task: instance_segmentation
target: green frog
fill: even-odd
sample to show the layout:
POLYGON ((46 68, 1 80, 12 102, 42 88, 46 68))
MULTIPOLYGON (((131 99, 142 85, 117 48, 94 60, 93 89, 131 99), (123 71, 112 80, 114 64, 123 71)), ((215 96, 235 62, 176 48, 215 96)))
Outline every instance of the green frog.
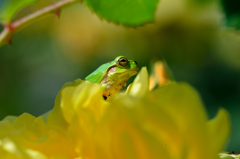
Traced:
POLYGON ((97 83, 101 85, 103 89, 103 99, 108 100, 117 93, 122 90, 123 90, 126 85, 127 80, 132 76, 137 74, 139 72, 139 68, 136 61, 130 60, 123 56, 118 56, 112 61, 104 64, 99 67, 93 72, 85 78, 85 80, 93 83, 97 83))

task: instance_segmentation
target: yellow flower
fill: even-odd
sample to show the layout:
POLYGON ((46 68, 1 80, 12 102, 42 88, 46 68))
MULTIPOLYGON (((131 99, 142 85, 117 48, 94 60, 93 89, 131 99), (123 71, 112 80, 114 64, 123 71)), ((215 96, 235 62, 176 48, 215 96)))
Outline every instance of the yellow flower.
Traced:
POLYGON ((149 92, 149 83, 148 74, 146 68, 142 68, 135 80, 129 87, 125 93, 119 93, 109 102, 104 101, 102 97, 102 91, 99 85, 80 80, 65 84, 59 93, 56 99, 54 109, 48 113, 37 118, 25 113, 18 117, 7 117, 0 122, 0 156, 7 158, 70 158, 93 159, 156 159, 160 158, 167 159, 213 159, 218 157, 217 155, 222 149, 229 135, 230 127, 228 112, 221 108, 214 119, 208 120, 205 110, 197 93, 192 87, 185 83, 168 83, 149 92))
POLYGON ((52 158, 60 156, 62 157, 67 156, 72 158, 76 156, 71 143, 67 137, 65 132, 55 129, 49 126, 44 122, 42 117, 37 118, 29 114, 25 113, 18 117, 14 117, 10 116, 2 120, 0 126, 1 131, 0 138, 1 138, 0 143, 0 156, 5 159, 11 158, 15 159, 20 158, 28 159, 29 158, 34 158, 43 159, 52 157, 52 158))

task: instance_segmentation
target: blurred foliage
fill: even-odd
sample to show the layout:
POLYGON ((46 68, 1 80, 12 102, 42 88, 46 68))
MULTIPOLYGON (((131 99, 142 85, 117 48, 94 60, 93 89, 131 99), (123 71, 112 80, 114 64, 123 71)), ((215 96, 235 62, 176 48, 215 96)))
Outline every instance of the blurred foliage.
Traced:
POLYGON ((225 13, 227 19, 226 20, 227 25, 231 27, 235 27, 239 29, 240 29, 240 1, 238 0, 222 0, 222 2, 225 13))
POLYGON ((6 23, 10 22, 12 17, 13 17, 15 13, 24 7, 31 4, 35 3, 38 0, 20 0, 22 1, 16 0, 0 0, 0 22, 2 22, 6 23))
MULTIPOLYGON (((0 117, 2 118, 8 115, 17 115, 27 112, 37 116, 53 108, 54 100, 62 85, 68 81, 72 81, 78 78, 82 79, 102 64, 112 60, 119 55, 123 55, 130 59, 136 60, 140 66, 148 66, 151 60, 164 58, 167 62, 173 73, 177 81, 186 81, 195 87, 200 93, 211 117, 214 117, 219 107, 225 107, 231 114, 233 128, 232 133, 232 137, 227 148, 228 151, 234 151, 240 154, 240 138, 239 134, 240 130, 239 124, 240 118, 239 114, 240 110, 240 34, 237 28, 228 28, 224 26, 225 24, 229 26, 238 26, 231 22, 231 17, 235 17, 238 22, 239 5, 238 0, 222 0, 223 8, 218 1, 211 0, 161 0, 158 5, 155 17, 155 22, 136 28, 128 28, 110 23, 98 17, 82 4, 73 5, 63 10, 59 20, 53 15, 47 17, 35 23, 30 25, 15 35, 12 46, 6 45, 0 49, 0 107, 1 105, 0 117)), ((51 2, 47 0, 41 0, 21 11, 13 18, 16 19, 23 16, 32 11, 40 8, 51 2)))

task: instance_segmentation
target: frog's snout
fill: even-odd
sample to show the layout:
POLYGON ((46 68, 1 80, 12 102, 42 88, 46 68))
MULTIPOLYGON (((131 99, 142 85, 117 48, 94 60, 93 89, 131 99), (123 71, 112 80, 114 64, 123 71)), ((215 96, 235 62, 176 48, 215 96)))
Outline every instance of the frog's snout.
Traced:
POLYGON ((140 70, 137 62, 136 61, 132 61, 135 63, 135 71, 139 72, 139 70, 140 70))

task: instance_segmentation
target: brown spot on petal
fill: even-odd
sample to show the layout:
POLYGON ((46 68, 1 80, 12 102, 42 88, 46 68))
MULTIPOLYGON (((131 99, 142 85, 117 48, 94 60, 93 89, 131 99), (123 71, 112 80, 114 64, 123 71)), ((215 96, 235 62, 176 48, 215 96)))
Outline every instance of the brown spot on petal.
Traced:
POLYGON ((107 97, 105 96, 103 96, 104 100, 107 100, 107 97))

